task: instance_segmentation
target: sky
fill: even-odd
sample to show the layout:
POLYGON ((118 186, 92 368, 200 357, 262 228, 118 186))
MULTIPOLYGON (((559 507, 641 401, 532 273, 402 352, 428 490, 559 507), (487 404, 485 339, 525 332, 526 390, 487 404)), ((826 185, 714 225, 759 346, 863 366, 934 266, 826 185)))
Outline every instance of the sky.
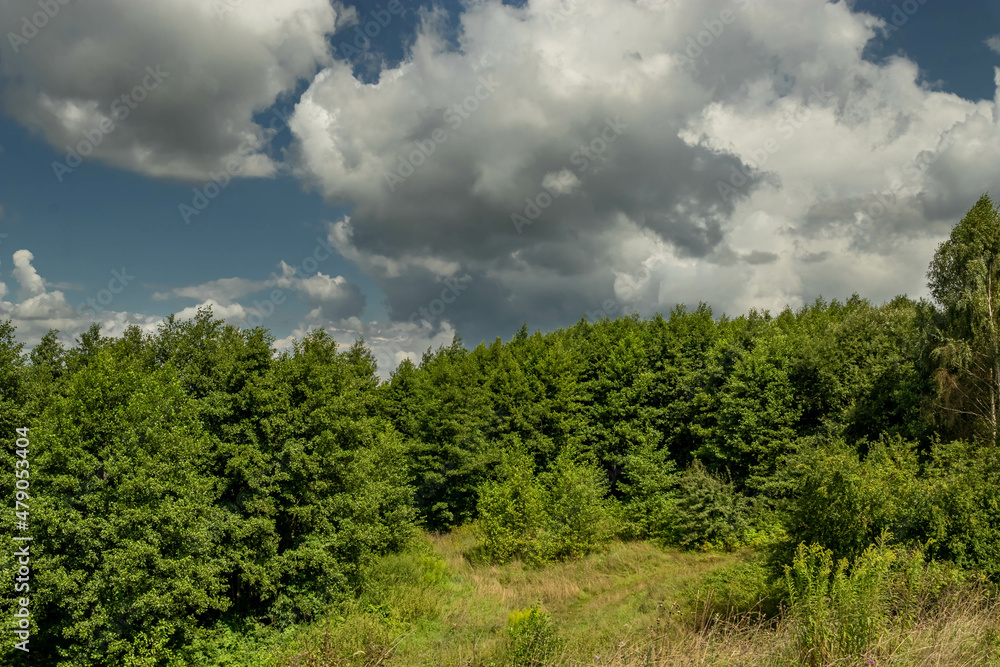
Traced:
POLYGON ((0 319, 11 319, 28 347, 52 328, 69 345, 95 321, 111 336, 134 324, 153 332, 165 316, 191 317, 203 306, 240 327, 265 326, 281 348, 322 327, 346 345, 363 336, 386 374, 399 362, 460 337, 468 346, 510 336, 522 325, 546 330, 608 315, 666 313, 676 304, 709 303, 716 314, 802 307, 820 297, 843 300, 855 292, 879 304, 898 295, 927 296, 926 271, 934 250, 982 193, 1000 194, 1000 0, 840 0, 490 0, 346 3, 323 0, 110 0, 77 0, 5 0, 0 15, 0 319))

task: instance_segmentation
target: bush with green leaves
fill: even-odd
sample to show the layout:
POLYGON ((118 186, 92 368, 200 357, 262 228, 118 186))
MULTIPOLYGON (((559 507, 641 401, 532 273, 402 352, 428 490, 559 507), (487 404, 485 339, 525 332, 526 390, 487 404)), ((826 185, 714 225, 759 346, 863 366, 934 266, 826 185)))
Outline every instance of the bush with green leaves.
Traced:
POLYGON ((580 456, 570 447, 558 455, 551 470, 540 475, 539 479, 544 489, 546 530, 541 539, 546 557, 558 560, 578 558, 600 549, 609 542, 615 532, 615 514, 608 496, 608 488, 605 474, 595 463, 580 456))
POLYGON ((732 565, 709 573, 689 595, 695 618, 706 619, 734 619, 750 615, 769 618, 778 614, 785 592, 772 580, 765 559, 753 553, 732 565))
POLYGON ((1000 498, 997 493, 997 483, 1000 478, 1000 454, 992 443, 980 445, 959 441, 952 443, 938 443, 933 447, 932 458, 926 468, 924 490, 921 503, 922 537, 930 543, 929 552, 937 558, 951 560, 961 567, 977 569, 995 580, 1000 579, 1000 498))
POLYGON ((526 609, 513 610, 508 616, 507 625, 507 643, 506 652, 507 664, 513 667, 541 667, 550 663, 548 662, 561 647, 561 643, 555 632, 555 628, 550 615, 542 609, 540 603, 526 609))
POLYGON ((625 459, 623 470, 623 480, 619 485, 623 495, 621 529, 624 536, 636 538, 656 540, 661 543, 675 542, 673 530, 676 513, 676 497, 674 492, 679 477, 666 449, 646 445, 631 452, 625 459))
POLYGON ((497 480, 490 480, 480 486, 478 504, 479 517, 476 526, 479 537, 479 551, 486 560, 500 564, 519 558, 527 558, 537 552, 540 534, 546 523, 544 492, 533 471, 533 462, 530 456, 514 450, 508 453, 505 462, 500 466, 497 480))
POLYGON ((685 547, 702 547, 732 549, 743 541, 750 524, 750 506, 746 498, 735 489, 734 485, 713 475, 696 459, 680 478, 677 491, 676 512, 673 527, 673 533, 678 544, 685 547))
POLYGON ((919 536, 918 509, 923 503, 916 446, 893 435, 870 445, 868 453, 862 460, 856 448, 837 438, 819 440, 801 450, 791 463, 793 496, 786 517, 787 539, 776 548, 778 562, 787 563, 799 543, 815 543, 831 550, 834 558, 856 559, 887 530, 895 541, 909 541, 919 536))
POLYGON ((478 555, 493 563, 505 563, 518 558, 537 564, 549 561, 577 558, 603 547, 615 533, 616 517, 612 502, 607 496, 607 484, 603 471, 594 463, 580 457, 568 448, 556 457, 551 470, 537 475, 533 471, 533 458, 520 448, 505 453, 505 460, 498 470, 498 479, 486 482, 480 486, 476 529, 479 535, 478 555))
POLYGON ((791 564, 785 568, 785 583, 801 661, 812 666, 824 665, 835 659, 858 658, 880 637, 887 627, 892 578, 891 570, 897 554, 883 544, 868 547, 850 566, 847 559, 834 560, 832 552, 817 544, 800 544, 791 564))

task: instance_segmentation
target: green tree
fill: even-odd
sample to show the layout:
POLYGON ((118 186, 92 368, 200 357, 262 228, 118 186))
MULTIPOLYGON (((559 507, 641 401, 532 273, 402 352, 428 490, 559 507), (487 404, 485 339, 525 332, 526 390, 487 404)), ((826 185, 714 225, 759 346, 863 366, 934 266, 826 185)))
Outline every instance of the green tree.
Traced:
POLYGON ((714 429, 702 453, 710 457, 716 471, 727 470, 740 487, 755 491, 763 491, 775 473, 780 460, 796 437, 801 408, 790 377, 794 342, 772 322, 751 321, 748 325, 762 327, 745 349, 734 350, 732 368, 717 393, 714 429))
POLYGON ((677 500, 675 492, 679 478, 675 465, 664 448, 656 448, 649 443, 629 453, 625 460, 622 480, 620 484, 624 512, 622 529, 624 533, 635 537, 653 539, 665 543, 673 542, 673 526, 677 512, 676 506, 677 500))
POLYGON ((1000 423, 1000 208, 985 193, 953 229, 949 238, 938 247, 928 272, 929 286, 933 297, 942 309, 932 357, 937 363, 936 379, 941 409, 960 419, 970 420, 972 433, 996 445, 1000 423))
POLYGON ((638 318, 630 317, 614 320, 602 319, 590 328, 585 347, 587 358, 586 375, 587 417, 585 447, 594 454, 607 474, 611 492, 620 497, 619 481, 628 457, 634 450, 656 446, 661 437, 652 425, 649 395, 653 379, 646 356, 647 350, 638 318))
MULTIPOLYGON (((0 322, 0 430, 0 437, 9 437, 15 428, 29 425, 24 422, 27 415, 26 408, 29 369, 26 368, 23 344, 17 341, 15 335, 15 328, 9 320, 0 322)), ((39 390, 46 391, 46 387, 39 390)))
POLYGON ((725 481, 711 474, 696 458, 679 479, 674 524, 671 531, 680 545, 686 547, 707 546, 730 549, 741 542, 749 525, 749 506, 746 498, 736 490, 732 482, 725 481))
POLYGON ((160 325, 155 336, 144 340, 138 331, 128 331, 118 343, 122 354, 136 359, 150 369, 173 369, 180 379, 209 438, 209 470, 218 484, 218 504, 226 513, 220 531, 226 547, 228 592, 235 614, 255 614, 268 607, 279 591, 282 573, 278 560, 279 540, 276 524, 278 517, 277 488, 286 473, 280 469, 275 433, 289 416, 282 398, 290 391, 277 371, 272 352, 273 335, 260 328, 243 331, 214 317, 210 308, 203 308, 193 318, 183 321, 170 316, 160 325))
POLYGON ((721 372, 717 342, 721 330, 707 304, 700 304, 693 312, 682 306, 674 306, 667 319, 657 314, 647 325, 646 341, 648 348, 647 356, 652 374, 648 398, 652 425, 662 435, 664 446, 668 448, 678 465, 687 465, 696 451, 703 447, 708 433, 705 423, 711 421, 714 389, 721 372))
POLYGON ((486 387, 491 404, 491 413, 488 438, 498 439, 508 435, 516 435, 523 441, 528 441, 537 435, 531 423, 530 412, 536 398, 529 383, 528 376, 515 354, 513 345, 505 345, 499 338, 487 347, 483 347, 479 356, 486 382, 486 387))
POLYGON ((520 354, 524 354, 527 371, 532 386, 531 393, 534 398, 529 418, 536 434, 532 439, 543 467, 547 467, 564 448, 580 444, 587 421, 583 411, 587 395, 582 379, 584 367, 584 359, 577 341, 570 331, 559 330, 544 336, 537 332, 515 348, 520 354))
POLYGON ((315 617, 328 605, 347 596, 362 583, 364 571, 379 555, 402 548, 411 539, 415 517, 412 490, 408 485, 404 441, 381 412, 375 359, 361 341, 341 353, 336 342, 322 329, 295 343, 291 352, 280 359, 275 370, 272 416, 267 426, 267 442, 273 443, 274 488, 274 524, 278 539, 278 552, 271 563, 281 580, 269 616, 282 624, 315 617))
POLYGON ((546 515, 544 492, 535 475, 533 460, 515 439, 506 444, 504 462, 499 466, 498 479, 485 481, 479 488, 477 531, 483 556, 491 562, 504 563, 519 558, 531 558, 545 555, 538 552, 540 534, 545 524, 546 515))
POLYGON ((568 559, 581 557, 604 546, 616 531, 615 518, 608 496, 609 487, 605 473, 596 463, 571 448, 562 450, 556 459, 551 470, 538 476, 545 491, 545 502, 547 521, 547 532, 542 538, 547 557, 558 559, 568 559))
POLYGON ((489 468, 497 462, 483 432, 491 416, 488 398, 477 362, 456 338, 450 346, 425 353, 418 373, 411 375, 400 372, 392 378, 396 386, 409 382, 412 393, 405 397, 396 389, 397 399, 406 400, 410 408, 392 408, 400 418, 396 423, 408 440, 410 469, 418 510, 425 525, 434 529, 441 529, 465 522, 474 516, 477 486, 488 477, 489 468))
POLYGON ((106 348, 94 352, 66 387, 66 395, 56 398, 31 434, 32 452, 31 520, 36 540, 32 544, 39 657, 43 662, 59 656, 72 666, 124 664, 129 660, 148 657, 155 665, 191 639, 201 617, 228 608, 219 539, 224 514, 215 504, 217 494, 213 478, 205 472, 210 447, 192 405, 170 369, 148 373, 106 348))

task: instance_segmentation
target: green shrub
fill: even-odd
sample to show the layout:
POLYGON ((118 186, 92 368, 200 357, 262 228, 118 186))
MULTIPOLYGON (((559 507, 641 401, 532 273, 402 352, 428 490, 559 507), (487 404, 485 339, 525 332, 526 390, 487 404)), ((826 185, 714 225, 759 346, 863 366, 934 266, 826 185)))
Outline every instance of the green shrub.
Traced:
POLYGON ((356 601, 360 609, 379 617, 389 626, 402 628, 419 619, 437 618, 439 614, 438 600, 447 588, 451 577, 447 564, 426 541, 420 540, 404 552, 384 556, 366 571, 365 582, 356 601))
POLYGON ((785 577, 786 589, 795 623, 794 627, 797 646, 802 662, 814 666, 826 663, 832 642, 833 626, 833 613, 830 595, 833 560, 831 552, 819 545, 809 545, 801 544, 797 550, 791 566, 786 566, 785 577))
POLYGON ((889 618, 889 601, 892 578, 891 569, 896 559, 896 553, 881 544, 870 547, 853 563, 849 575, 839 566, 833 581, 832 594, 838 631, 836 637, 842 655, 859 656, 885 631, 889 618))
POLYGON ((785 567, 785 582, 800 660, 812 666, 827 664, 829 660, 860 657, 880 636, 887 628, 892 584, 891 569, 897 554, 883 544, 869 547, 857 558, 849 570, 847 558, 835 562, 831 551, 818 544, 800 544, 791 565, 785 567))
POLYGON ((512 667, 533 667, 545 665, 550 658, 561 648, 561 642, 555 633, 554 625, 549 614, 541 609, 540 603, 529 608, 513 611, 508 615, 507 628, 507 648, 506 655, 508 663, 512 667))
POLYGON ((1000 498, 997 494, 997 480, 1000 475, 1000 457, 995 446, 956 442, 947 444, 936 444, 932 451, 932 460, 926 471, 926 489, 923 501, 923 538, 930 541, 930 552, 935 558, 952 560, 961 567, 977 569, 994 579, 1000 578, 1000 498))
POLYGON ((894 578, 893 592, 895 603, 893 607, 894 613, 908 621, 913 621, 921 614, 931 614, 940 605, 947 591, 954 590, 960 585, 967 582, 969 578, 966 572, 951 562, 928 559, 924 547, 897 550, 896 576, 894 578))
POLYGON ((733 484, 715 477, 696 459, 682 476, 679 482, 673 531, 678 544, 685 547, 702 547, 731 549, 743 541, 749 526, 749 505, 746 498, 737 492, 733 484))
POLYGON ((552 470, 540 476, 545 494, 546 520, 546 532, 542 535, 540 548, 546 558, 567 559, 581 557, 605 546, 615 532, 614 515, 610 502, 606 498, 608 491, 607 482, 603 471, 593 463, 577 458, 570 448, 560 453, 555 460, 552 470))
POLYGON ((545 501, 542 489, 533 472, 533 466, 529 457, 510 453, 500 471, 501 479, 484 483, 479 489, 477 532, 479 536, 479 551, 486 560, 500 564, 529 555, 537 547, 540 534, 545 522, 545 501))
POLYGON ((786 518, 787 541, 777 547, 776 561, 786 564, 799 543, 818 544, 831 550, 834 559, 856 559, 888 529, 896 540, 910 540, 918 534, 915 508, 920 504, 920 487, 915 447, 896 436, 873 444, 863 462, 855 449, 840 439, 833 439, 804 450, 792 461, 793 495, 786 518))
POLYGON ((536 477, 532 471, 532 461, 528 455, 516 450, 508 453, 500 469, 500 479, 482 484, 479 490, 479 518, 476 524, 479 541, 475 555, 489 562, 500 564, 519 558, 538 564, 549 561, 580 557, 600 548, 608 542, 614 533, 616 515, 611 502, 607 498, 607 485, 602 471, 594 464, 579 460, 568 449, 555 458, 552 470, 536 477))

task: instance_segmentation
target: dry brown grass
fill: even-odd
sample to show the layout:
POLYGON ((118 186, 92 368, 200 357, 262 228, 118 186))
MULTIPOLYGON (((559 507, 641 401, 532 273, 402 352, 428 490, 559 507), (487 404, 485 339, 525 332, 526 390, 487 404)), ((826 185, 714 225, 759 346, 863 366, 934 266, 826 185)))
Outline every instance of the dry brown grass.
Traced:
MULTIPOLYGON (((624 636, 604 654, 582 660, 569 654, 562 655, 547 664, 563 666, 588 665, 596 667, 654 666, 658 667, 723 665, 737 667, 747 666, 788 667, 805 664, 807 656, 798 654, 794 638, 793 620, 787 619, 769 622, 750 616, 712 623, 702 619, 685 618, 679 610, 663 608, 656 627, 645 636, 635 632, 624 636)), ((966 667, 1000 665, 1000 605, 975 588, 955 593, 934 613, 905 622, 899 619, 862 655, 843 657, 824 663, 831 666, 966 667)))

